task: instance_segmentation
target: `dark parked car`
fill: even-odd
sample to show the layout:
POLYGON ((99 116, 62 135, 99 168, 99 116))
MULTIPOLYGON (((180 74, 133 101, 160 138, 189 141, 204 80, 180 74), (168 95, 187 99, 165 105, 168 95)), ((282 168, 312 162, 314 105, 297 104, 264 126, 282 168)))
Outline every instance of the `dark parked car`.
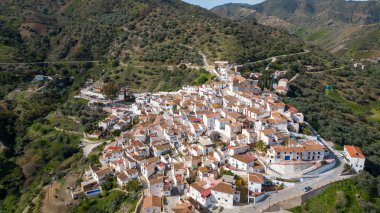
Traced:
POLYGON ((307 192, 313 189, 309 186, 305 186, 307 187, 304 187, 304 191, 307 192))

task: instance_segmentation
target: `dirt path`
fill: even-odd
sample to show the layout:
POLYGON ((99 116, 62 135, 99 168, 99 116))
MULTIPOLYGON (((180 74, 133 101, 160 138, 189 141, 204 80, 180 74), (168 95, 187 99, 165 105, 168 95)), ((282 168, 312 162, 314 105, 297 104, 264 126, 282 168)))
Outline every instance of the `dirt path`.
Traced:
POLYGON ((71 196, 70 190, 67 189, 67 187, 75 187, 76 182, 80 176, 80 174, 68 174, 68 175, 64 177, 64 182, 60 183, 56 181, 51 184, 48 188, 46 192, 46 195, 43 203, 42 212, 45 213, 63 213, 67 212, 68 208, 65 203, 73 203, 73 200, 71 196))
POLYGON ((266 62, 266 61, 271 60, 271 62, 273 62, 277 60, 278 58, 282 58, 286 57, 284 58, 291 56, 301 55, 310 53, 310 51, 309 50, 305 50, 302 52, 294 53, 281 55, 275 56, 270 57, 265 59, 260 60, 248 63, 249 64, 253 64, 257 63, 266 62))

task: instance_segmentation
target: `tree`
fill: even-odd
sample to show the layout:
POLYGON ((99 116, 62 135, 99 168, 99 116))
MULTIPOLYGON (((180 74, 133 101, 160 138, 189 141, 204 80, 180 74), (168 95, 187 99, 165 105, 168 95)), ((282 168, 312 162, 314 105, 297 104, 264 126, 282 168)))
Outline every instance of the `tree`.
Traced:
POLYGON ((116 59, 112 61, 112 66, 115 67, 119 66, 120 64, 119 60, 116 59))
POLYGON ((310 128, 308 125, 304 127, 303 130, 303 134, 308 135, 312 135, 312 133, 310 128))
POLYGON ((210 137, 211 141, 215 143, 220 140, 220 136, 218 132, 215 131, 211 133, 209 139, 210 137))
POLYGON ((117 137, 120 136, 121 132, 121 130, 117 130, 113 131, 112 135, 113 133, 113 136, 117 137))
POLYGON ((119 91, 119 86, 114 83, 109 83, 103 86, 103 92, 107 99, 114 100, 116 99, 118 91, 119 91))
POLYGON ((346 163, 345 165, 344 163, 344 172, 346 172, 350 170, 351 168, 351 166, 350 165, 346 163))
POLYGON ((337 210, 342 209, 343 209, 347 206, 348 202, 347 196, 344 191, 337 191, 337 195, 335 199, 336 199, 335 207, 337 210))
POLYGON ((187 66, 186 65, 182 63, 182 64, 179 65, 179 67, 182 71, 183 70, 187 69, 187 66))
POLYGON ((140 183, 139 182, 139 181, 134 179, 129 181, 128 182, 126 186, 126 190, 130 192, 137 191, 138 188, 140 183))
POLYGON ((264 142, 260 140, 260 142, 259 140, 256 144, 256 148, 260 151, 264 151, 265 150, 265 146, 264 142))

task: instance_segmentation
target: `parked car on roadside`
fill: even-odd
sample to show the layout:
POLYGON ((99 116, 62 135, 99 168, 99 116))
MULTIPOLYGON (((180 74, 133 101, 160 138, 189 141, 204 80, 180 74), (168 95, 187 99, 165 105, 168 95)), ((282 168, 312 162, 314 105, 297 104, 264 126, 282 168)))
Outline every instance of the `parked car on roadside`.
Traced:
POLYGON ((305 186, 307 187, 304 187, 304 192, 307 192, 313 189, 309 186, 305 186))

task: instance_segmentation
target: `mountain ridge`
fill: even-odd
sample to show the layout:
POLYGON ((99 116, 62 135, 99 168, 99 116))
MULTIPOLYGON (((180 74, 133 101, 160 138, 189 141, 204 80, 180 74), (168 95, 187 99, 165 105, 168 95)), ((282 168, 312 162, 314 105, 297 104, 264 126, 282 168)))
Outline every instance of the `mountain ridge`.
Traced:
POLYGON ((228 4, 215 7, 210 10, 220 16, 236 20, 255 20, 261 24, 288 29, 287 30, 291 33, 300 37, 309 43, 320 46, 324 49, 342 56, 355 59, 364 56, 372 59, 378 57, 380 53, 380 48, 376 48, 362 49, 363 45, 359 45, 362 40, 366 43, 376 42, 375 36, 371 36, 376 33, 369 33, 365 30, 371 25, 380 26, 380 1, 356 1, 334 0, 268 0, 255 5, 239 4, 228 4))
POLYGON ((288 34, 284 31, 260 25, 250 21, 237 22, 222 18, 198 6, 193 6, 178 0, 142 0, 138 1, 126 0, 118 0, 111 3, 98 0, 88 1, 71 0, 57 1, 35 0, 19 4, 13 0, 5 0, 0 5, 4 9, 0 9, 0 23, 4 23, 0 30, 0 36, 5 37, 5 31, 11 31, 18 39, 13 43, 0 42, 0 56, 3 49, 12 49, 15 54, 1 61, 83 60, 107 60, 115 58, 127 63, 160 64, 177 64, 182 61, 196 63, 199 56, 196 50, 186 47, 191 46, 206 53, 211 60, 221 59, 239 62, 250 59, 251 60, 261 59, 269 56, 273 53, 280 54, 300 51, 304 45, 302 41, 294 36, 288 34), (5 10, 5 5, 8 5, 9 10, 5 10), (273 44, 273 48, 267 44, 273 44))
POLYGON ((253 5, 245 4, 227 4, 218 6, 211 9, 214 13, 228 18, 228 14, 217 13, 222 9, 232 12, 234 7, 246 8, 253 10, 257 13, 269 16, 275 16, 279 18, 295 24, 301 24, 308 23, 313 19, 323 19, 320 21, 332 20, 338 22, 357 24, 368 24, 375 23, 380 21, 380 16, 378 12, 380 7, 380 1, 356 1, 334 0, 267 0, 261 3, 253 5))

